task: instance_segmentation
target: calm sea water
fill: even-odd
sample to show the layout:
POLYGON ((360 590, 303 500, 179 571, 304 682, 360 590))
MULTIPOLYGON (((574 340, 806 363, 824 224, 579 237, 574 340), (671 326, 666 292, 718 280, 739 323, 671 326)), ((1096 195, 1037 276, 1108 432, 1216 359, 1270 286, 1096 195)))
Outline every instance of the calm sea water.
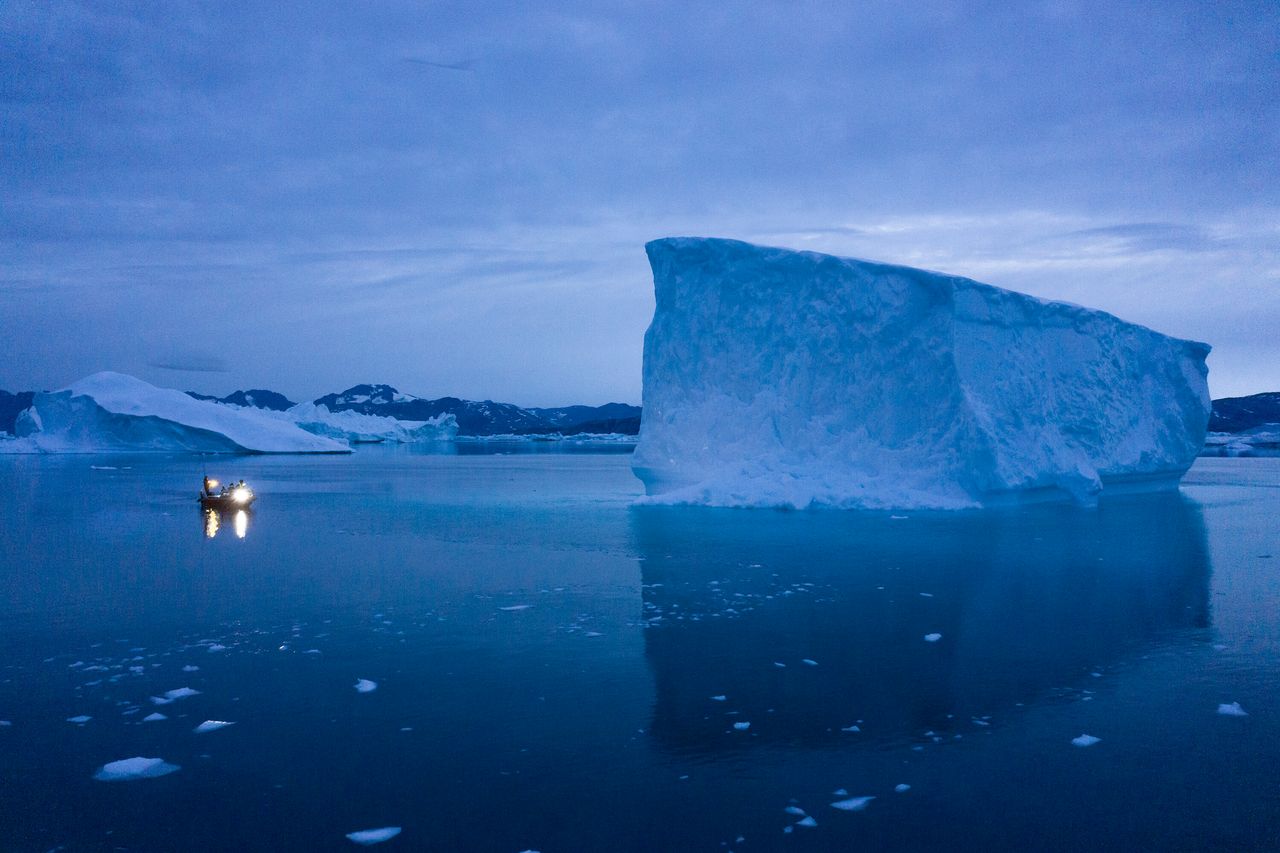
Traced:
POLYGON ((855 850, 1280 850, 1280 460, 1200 459, 1179 494, 1105 501, 1098 509, 1056 507, 964 514, 741 511, 632 507, 640 488, 623 453, 435 454, 374 447, 344 458, 261 457, 211 460, 210 474, 247 479, 262 495, 252 517, 210 525, 193 502, 202 464, 184 456, 0 457, 0 721, 0 850, 343 850, 350 832, 397 825, 403 832, 378 849, 502 851, 855 850), (182 769, 159 778, 104 783, 92 777, 106 762, 156 756, 182 769), (186 686, 200 693, 158 705, 152 698, 186 686), (857 812, 830 806, 853 797, 875 797, 857 812), (206 719, 235 725, 196 734, 206 719), (1219 714, 1232 702, 1248 715, 1219 714))

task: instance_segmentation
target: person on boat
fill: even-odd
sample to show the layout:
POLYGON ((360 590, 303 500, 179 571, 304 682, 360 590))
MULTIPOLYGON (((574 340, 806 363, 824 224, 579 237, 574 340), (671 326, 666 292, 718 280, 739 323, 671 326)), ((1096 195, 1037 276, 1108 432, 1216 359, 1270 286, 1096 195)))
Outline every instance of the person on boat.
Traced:
POLYGON ((205 496, 212 496, 214 487, 218 484, 210 478, 206 474, 203 479, 203 492, 205 496))

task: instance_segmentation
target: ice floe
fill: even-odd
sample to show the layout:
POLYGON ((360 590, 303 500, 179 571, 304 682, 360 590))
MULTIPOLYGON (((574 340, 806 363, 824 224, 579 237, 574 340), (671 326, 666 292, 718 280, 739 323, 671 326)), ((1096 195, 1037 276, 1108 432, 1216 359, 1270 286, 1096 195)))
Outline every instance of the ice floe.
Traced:
POLYGON ((1217 713, 1221 715, 1232 716, 1240 716, 1238 717, 1248 716, 1248 712, 1244 711, 1239 702, 1218 704, 1217 713))
POLYGON ((151 722, 167 720, 167 716, 159 712, 155 712, 142 719, 142 722, 151 722))
POLYGON ((207 720, 192 729, 196 733, 205 733, 215 731, 235 724, 234 722, 214 720, 207 720))
POLYGON ((360 678, 362 679, 357 679, 354 689, 360 693, 370 693, 377 689, 378 685, 377 682, 367 679, 360 678))
POLYGON ((897 793, 905 793, 911 789, 911 785, 902 783, 895 786, 894 791, 897 793))
POLYGON ((745 722, 736 722, 732 725, 734 729, 740 731, 745 731, 749 729, 752 723, 743 721, 745 722))
POLYGON ((403 831, 401 827, 395 826, 356 831, 346 834, 346 838, 357 844, 366 846, 387 841, 399 835, 403 831))
POLYGON ((799 821, 794 825, 809 828, 817 827, 817 821, 812 816, 808 816, 799 821))
POLYGON ((135 757, 107 763, 96 772, 93 778, 100 781, 126 781, 159 777, 178 771, 181 767, 169 763, 160 758, 135 757))
POLYGON ((875 796, 859 796, 837 801, 829 804, 834 808, 844 811, 859 811, 864 810, 871 801, 875 799, 875 796))
POLYGON ((1088 747, 1099 743, 1101 739, 1092 735, 1082 734, 1079 736, 1072 739, 1071 743, 1078 747, 1088 747))
POLYGON ((498 608, 499 610, 507 612, 523 611, 524 610, 529 609, 534 605, 528 604, 520 604, 518 605, 506 606, 498 608))
POLYGON ((200 691, 187 687, 183 687, 167 691, 162 697, 153 696, 149 698, 154 704, 161 705, 168 704, 180 699, 187 698, 192 696, 199 695, 200 691))
POLYGON ((939 641, 942 637, 942 633, 930 633, 925 635, 923 639, 927 642, 933 643, 939 641))
POLYGON ((89 722, 93 717, 86 715, 79 715, 73 717, 67 718, 67 722, 78 724, 83 724, 89 722))

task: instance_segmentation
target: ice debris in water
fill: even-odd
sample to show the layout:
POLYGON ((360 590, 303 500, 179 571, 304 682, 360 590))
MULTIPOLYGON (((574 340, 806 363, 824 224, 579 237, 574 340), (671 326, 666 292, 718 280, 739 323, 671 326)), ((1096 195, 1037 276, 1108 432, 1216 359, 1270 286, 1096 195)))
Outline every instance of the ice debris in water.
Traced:
POLYGON ((750 722, 736 722, 732 725, 734 729, 740 731, 744 731, 749 729, 751 724, 750 722))
POLYGON ((181 668, 183 672, 193 672, 198 671, 201 667, 194 665, 185 665, 181 668))
POLYGON ((234 722, 214 720, 207 720, 194 728, 194 733, 205 733, 215 731, 219 729, 234 725, 234 722))
POLYGON ((1092 735, 1082 734, 1079 736, 1072 739, 1071 743, 1078 747, 1087 747, 1097 744, 1101 739, 1092 735))
POLYGON ((401 833, 401 827, 396 826, 356 831, 346 834, 346 837, 354 843, 367 846, 387 841, 401 833))
POLYGON ((784 809, 785 813, 797 816, 805 816, 806 814, 805 810, 792 804, 784 809))
POLYGON ((528 604, 521 604, 517 605, 500 607, 499 610, 509 612, 520 611, 529 609, 534 605, 528 604))
POLYGON ((925 635, 923 639, 927 642, 933 643, 939 641, 942 637, 942 633, 930 633, 925 635))
POLYGON ((727 697, 726 695, 716 695, 709 698, 714 701, 722 702, 726 701, 727 697))
POLYGON ((67 718, 67 722, 78 724, 82 724, 86 723, 92 719, 92 717, 87 715, 78 715, 78 716, 67 718))
POLYGON ((224 645, 219 643, 212 643, 207 647, 207 651, 211 653, 225 651, 228 647, 224 645))
POLYGON ((861 731, 859 726, 855 724, 846 727, 842 727, 841 732, 857 733, 861 731))
POLYGON ((1221 715, 1232 716, 1248 716, 1247 712, 1243 710, 1239 702, 1233 702, 1228 704, 1224 703, 1218 705, 1217 713, 1221 715))
POLYGON ((135 757, 107 763, 95 773, 93 778, 100 781, 125 781, 160 777, 178 771, 181 767, 166 762, 160 758, 135 757))
POLYGON ((869 803, 876 798, 874 796, 859 796, 837 801, 829 804, 834 808, 844 811, 860 811, 866 808, 869 803))
POLYGON ((363 678, 357 680, 356 684, 354 686, 355 690, 360 693, 370 693, 378 688, 377 682, 363 678))
POLYGON ((168 704, 179 699, 187 698, 192 696, 199 695, 200 691, 187 687, 183 687, 167 691, 162 697, 151 696, 151 701, 155 704, 159 705, 168 704))
POLYGON ((159 712, 155 712, 143 718, 142 721, 147 722, 162 721, 169 718, 165 715, 159 712))
POLYGON ((902 783, 895 786, 894 791, 898 793, 905 793, 911 789, 911 785, 902 783))
POLYGON ((812 817, 808 816, 797 822, 796 825, 808 828, 813 828, 818 825, 816 820, 812 817))
POLYGON ((818 666, 818 663, 814 660, 806 658, 802 659, 802 663, 811 666, 818 666))

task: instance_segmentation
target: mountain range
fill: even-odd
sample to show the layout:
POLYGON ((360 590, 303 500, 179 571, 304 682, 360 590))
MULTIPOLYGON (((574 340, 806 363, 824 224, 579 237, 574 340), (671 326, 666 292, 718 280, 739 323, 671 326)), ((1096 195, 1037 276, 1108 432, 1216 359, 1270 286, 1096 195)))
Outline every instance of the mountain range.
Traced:
MULTIPOLYGON (((459 436, 515 435, 558 433, 568 435, 608 433, 638 434, 641 408, 630 404, 610 403, 596 407, 579 405, 554 408, 520 407, 513 404, 490 401, 471 401, 453 397, 427 399, 405 394, 386 384, 362 384, 317 399, 313 402, 335 411, 351 410, 359 413, 392 417, 403 420, 423 421, 445 414, 454 414, 459 426, 459 436)), ((1280 392, 1269 392, 1247 396, 1214 400, 1209 426, 1211 432, 1240 433, 1269 424, 1280 424, 1280 392)), ((282 394, 264 389, 237 391, 222 398, 187 391, 189 395, 197 399, 282 411, 296 405, 282 394)), ((33 392, 10 393, 0 389, 0 431, 12 433, 17 414, 31 405, 33 392)))

